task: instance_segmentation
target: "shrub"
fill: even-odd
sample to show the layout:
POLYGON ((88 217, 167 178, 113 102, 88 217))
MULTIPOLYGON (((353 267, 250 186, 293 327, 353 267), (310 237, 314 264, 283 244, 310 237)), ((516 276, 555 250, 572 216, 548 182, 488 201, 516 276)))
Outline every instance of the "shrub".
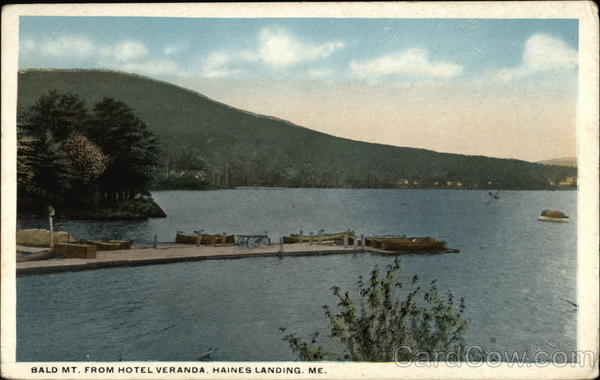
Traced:
POLYGON ((437 280, 432 281, 428 290, 424 293, 416 284, 419 278, 415 275, 410 284, 412 288, 403 298, 397 291, 405 286, 399 281, 400 261, 396 258, 394 263, 388 266, 386 273, 382 274, 377 266, 372 270, 370 278, 366 283, 359 276, 358 287, 360 298, 358 305, 354 302, 349 292, 342 292, 339 287, 332 287, 333 293, 338 300, 336 313, 328 306, 323 306, 330 325, 330 336, 340 343, 343 349, 341 353, 325 352, 322 346, 317 344, 319 332, 313 333, 309 343, 293 334, 288 334, 283 337, 302 361, 333 360, 380 362, 403 361, 419 359, 419 353, 425 353, 429 359, 441 352, 457 360, 465 360, 465 347, 463 336, 468 327, 468 323, 463 317, 465 306, 463 298, 457 306, 451 291, 444 297, 439 294, 436 285, 437 280))

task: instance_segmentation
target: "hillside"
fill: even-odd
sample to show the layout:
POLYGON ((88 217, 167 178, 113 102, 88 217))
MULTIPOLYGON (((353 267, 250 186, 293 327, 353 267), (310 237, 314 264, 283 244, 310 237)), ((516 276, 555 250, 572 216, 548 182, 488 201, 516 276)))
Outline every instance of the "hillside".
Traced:
POLYGON ((107 96, 124 102, 132 108, 160 138, 164 145, 165 165, 174 173, 195 169, 190 163, 196 162, 198 171, 207 183, 214 187, 251 186, 389 187, 395 187, 405 179, 420 187, 446 186, 447 181, 460 182, 471 188, 546 188, 549 181, 557 181, 576 174, 575 168, 537 164, 524 161, 441 153, 426 150, 360 142, 327 135, 285 121, 240 110, 212 100, 196 92, 141 76, 111 71, 89 70, 30 70, 19 73, 18 96, 19 112, 25 111, 44 93, 52 89, 77 94, 90 106, 107 96))
POLYGON ((559 158, 555 159, 539 161, 537 163, 548 165, 562 166, 571 167, 577 167, 577 158, 573 157, 562 157, 564 158, 559 158))

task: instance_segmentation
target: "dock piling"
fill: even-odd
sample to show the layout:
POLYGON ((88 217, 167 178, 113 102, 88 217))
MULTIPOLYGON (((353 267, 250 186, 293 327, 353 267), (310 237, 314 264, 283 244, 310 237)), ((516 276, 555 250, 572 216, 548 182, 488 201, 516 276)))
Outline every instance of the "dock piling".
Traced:
POLYGON ((51 249, 54 248, 53 226, 53 216, 55 215, 55 211, 53 207, 51 206, 48 207, 49 213, 48 211, 49 218, 49 222, 50 240, 49 245, 51 249))
POLYGON ((356 236, 354 239, 353 249, 355 250, 358 249, 358 240, 359 240, 356 236))
POLYGON ((365 239, 364 234, 361 234, 360 236, 360 240, 361 250, 364 250, 365 248, 365 239))
POLYGON ((309 244, 312 245, 313 243, 313 232, 311 231, 309 235, 309 244))
POLYGON ((348 248, 349 238, 348 234, 346 234, 348 233, 344 234, 344 241, 343 239, 344 248, 346 249, 348 248))
POLYGON ((279 254, 283 254, 284 252, 284 241, 283 237, 280 237, 280 243, 279 254))
POLYGON ((156 233, 153 237, 153 248, 157 248, 157 236, 156 233))

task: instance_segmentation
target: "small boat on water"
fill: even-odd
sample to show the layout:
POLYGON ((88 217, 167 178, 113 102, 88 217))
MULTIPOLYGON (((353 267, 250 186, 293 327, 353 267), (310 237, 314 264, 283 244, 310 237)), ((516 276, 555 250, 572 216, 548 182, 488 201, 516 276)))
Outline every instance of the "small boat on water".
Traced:
POLYGON ((392 252, 427 252, 431 253, 440 252, 444 252, 448 250, 447 242, 443 241, 439 241, 431 237, 402 237, 380 238, 374 238, 365 238, 365 246, 392 252))
POLYGON ((176 243, 185 244, 197 244, 198 235, 201 239, 199 244, 206 245, 232 245, 236 243, 235 235, 217 234, 204 234, 200 235, 190 234, 177 233, 176 238, 176 243))
POLYGON ((542 221, 551 222, 567 222, 569 221, 569 217, 564 213, 560 211, 556 210, 553 210, 547 209, 542 211, 541 216, 538 217, 538 220, 542 221))
POLYGON ((315 235, 308 235, 292 234, 289 236, 283 236, 283 243, 288 244, 294 243, 313 242, 331 242, 340 239, 344 239, 345 235, 352 239, 355 235, 355 231, 347 231, 349 232, 330 233, 315 235))

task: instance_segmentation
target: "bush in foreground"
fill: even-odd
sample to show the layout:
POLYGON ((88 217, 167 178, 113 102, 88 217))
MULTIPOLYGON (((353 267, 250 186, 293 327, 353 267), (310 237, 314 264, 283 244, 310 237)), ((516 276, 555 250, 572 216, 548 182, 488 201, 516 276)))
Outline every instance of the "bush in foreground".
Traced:
POLYGON ((354 302, 348 291, 343 293, 339 287, 332 287, 333 293, 338 299, 337 312, 332 311, 329 306, 323 306, 330 325, 330 336, 339 342, 344 351, 340 353, 325 352, 322 346, 317 345, 318 331, 312 335, 309 343, 293 334, 288 334, 283 337, 289 344, 300 360, 307 361, 332 360, 380 362, 419 360, 424 355, 432 359, 441 353, 458 361, 465 360, 465 346, 463 335, 468 328, 468 322, 462 317, 465 307, 463 298, 457 306, 450 290, 445 297, 440 295, 436 286, 436 280, 431 282, 429 290, 424 292, 416 285, 418 278, 414 276, 410 285, 412 289, 403 297, 398 293, 405 286, 399 280, 400 262, 396 259, 383 275, 376 265, 367 283, 359 276, 358 287, 360 298, 358 303, 354 302))

